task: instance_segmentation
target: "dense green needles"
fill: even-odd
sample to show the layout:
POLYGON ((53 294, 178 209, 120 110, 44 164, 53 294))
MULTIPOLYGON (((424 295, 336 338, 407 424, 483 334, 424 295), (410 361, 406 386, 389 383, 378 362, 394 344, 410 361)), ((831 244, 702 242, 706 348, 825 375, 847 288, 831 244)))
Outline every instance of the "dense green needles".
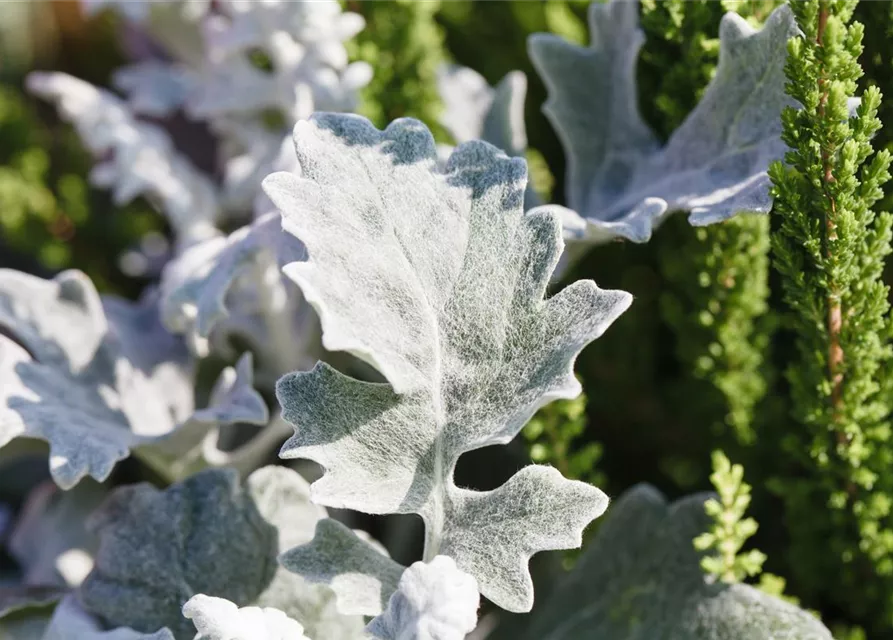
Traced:
POLYGON ((850 21, 856 2, 848 0, 792 2, 803 37, 790 40, 786 71, 789 94, 800 104, 783 112, 784 139, 791 149, 784 161, 770 167, 778 228, 773 237, 773 261, 781 280, 789 329, 795 338, 796 354, 786 370, 796 427, 786 428, 785 446, 794 466, 777 485, 786 505, 789 530, 792 537, 791 568, 801 585, 810 585, 827 597, 860 611, 893 611, 893 532, 888 528, 891 504, 890 399, 887 380, 891 357, 888 288, 881 279, 885 257, 890 253, 891 215, 872 208, 883 195, 881 187, 889 178, 890 154, 884 150, 874 154, 871 139, 882 125, 876 116, 882 96, 876 87, 869 88, 853 113, 849 104, 862 71, 857 60, 862 51, 863 25, 850 21), (840 576, 833 584, 826 576, 840 576))

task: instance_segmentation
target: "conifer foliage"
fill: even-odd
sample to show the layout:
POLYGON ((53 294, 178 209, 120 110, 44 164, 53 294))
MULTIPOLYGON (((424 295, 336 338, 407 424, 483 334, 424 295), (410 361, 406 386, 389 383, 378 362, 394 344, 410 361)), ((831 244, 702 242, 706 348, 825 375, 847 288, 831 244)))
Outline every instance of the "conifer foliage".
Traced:
POLYGON ((884 259, 890 252, 891 215, 873 210, 889 177, 890 155, 885 149, 873 155, 872 138, 882 125, 876 116, 882 96, 876 87, 869 88, 853 110, 856 83, 862 72, 857 59, 862 51, 863 25, 850 21, 856 2, 849 0, 813 0, 791 4, 803 35, 790 41, 786 71, 789 94, 801 105, 783 112, 784 139, 791 151, 770 169, 778 228, 773 237, 773 261, 781 279, 791 333, 795 334, 796 354, 786 370, 796 428, 787 429, 786 446, 798 470, 778 484, 788 508, 788 523, 792 538, 792 569, 803 584, 831 590, 826 575, 842 576, 833 593, 821 594, 841 602, 858 592, 860 601, 847 603, 858 610, 889 610, 893 576, 893 535, 890 531, 890 398, 886 380, 891 361, 888 287, 881 281, 884 259))

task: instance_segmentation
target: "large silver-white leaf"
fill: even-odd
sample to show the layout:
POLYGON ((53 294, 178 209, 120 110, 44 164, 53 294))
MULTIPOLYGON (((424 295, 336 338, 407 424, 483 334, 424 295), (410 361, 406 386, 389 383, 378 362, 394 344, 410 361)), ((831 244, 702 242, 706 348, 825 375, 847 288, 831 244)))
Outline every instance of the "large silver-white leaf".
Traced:
POLYGON ((417 562, 406 569, 400 579, 397 591, 391 596, 387 609, 367 626, 367 631, 380 640, 462 640, 476 627, 479 602, 478 587, 474 578, 458 569, 451 557, 437 556, 428 563, 417 562))
POLYGON ((303 633, 303 627, 280 610, 268 607, 263 608, 251 606, 240 608, 226 599, 199 594, 191 598, 183 607, 183 615, 192 621, 199 633, 194 640, 309 640, 303 633))
POLYGON ((549 97, 544 110, 561 138, 568 160, 566 195, 570 211, 564 212, 568 237, 592 242, 620 236, 639 242, 647 241, 664 214, 679 210, 690 212, 689 221, 696 226, 716 223, 743 212, 768 212, 771 204, 767 171, 770 162, 782 157, 786 148, 780 137, 782 108, 791 102, 785 93, 784 65, 787 41, 797 30, 789 8, 778 8, 758 33, 738 14, 728 13, 720 24, 720 54, 716 73, 698 105, 662 148, 638 111, 635 78, 636 61, 644 38, 638 24, 638 3, 630 0, 614 0, 608 4, 592 3, 589 13, 591 44, 587 47, 576 46, 550 34, 535 34, 528 40, 531 59, 548 87, 549 97))
POLYGON ((264 401, 250 386, 250 362, 242 365, 241 374, 222 386, 209 407, 195 411, 192 405, 192 380, 188 355, 182 343, 160 326, 157 301, 151 293, 137 306, 114 299, 103 302, 86 275, 68 270, 50 281, 10 270, 0 270, 0 447, 17 437, 37 438, 49 442, 51 476, 61 488, 69 489, 87 474, 100 482, 107 478, 115 464, 137 448, 147 461, 168 465, 204 440, 218 425, 238 422, 267 423, 268 417, 264 401))
POLYGON ((630 490, 614 502, 598 533, 571 572, 529 618, 497 630, 490 638, 496 640, 577 640, 584 637, 608 640, 831 640, 831 634, 812 614, 744 584, 728 585, 707 579, 700 565, 700 558, 691 541, 710 527, 710 518, 705 514, 704 503, 708 495, 695 495, 670 504, 654 489, 645 484, 630 490))
POLYGON ((534 596, 526 561, 537 551, 579 546, 583 527, 604 510, 608 499, 594 487, 562 478, 555 469, 531 465, 494 491, 479 492, 456 488, 452 473, 460 454, 477 448, 510 442, 538 408, 555 399, 575 397, 581 389, 572 372, 578 351, 601 334, 632 301, 626 292, 600 290, 592 281, 576 282, 548 300, 543 296, 562 247, 559 222, 539 210, 523 213, 526 164, 481 141, 458 146, 443 170, 439 169, 432 135, 421 123, 408 119, 395 121, 383 133, 359 116, 319 114, 295 127, 296 150, 303 178, 285 172, 266 179, 265 190, 283 214, 283 227, 306 244, 310 260, 287 265, 283 271, 300 285, 305 297, 319 312, 326 349, 350 352, 379 370, 389 384, 363 382, 346 376, 326 364, 284 377, 276 387, 284 417, 297 426, 294 437, 283 447, 282 457, 315 459, 327 472, 312 486, 314 501, 374 513, 420 513, 426 525, 426 558, 446 554, 477 579, 483 594, 508 610, 529 610, 534 596))
POLYGON ((215 184, 178 152, 166 132, 157 126, 136 119, 127 104, 114 95, 67 74, 35 72, 28 76, 27 85, 31 92, 53 102, 63 118, 74 125, 84 144, 100 159, 89 175, 91 182, 99 187, 111 189, 116 202, 120 204, 129 202, 139 195, 145 195, 155 201, 172 226, 180 243, 185 246, 214 235, 214 226, 219 213, 215 184))
POLYGON ((238 606, 274 607, 300 622, 312 637, 351 638, 361 635, 362 618, 338 615, 333 591, 322 585, 312 585, 277 565, 276 558, 282 550, 309 541, 317 521, 325 515, 325 511, 309 502, 309 487, 297 473, 281 467, 265 467, 252 474, 242 487, 235 470, 217 469, 203 471, 161 492, 148 484, 132 485, 118 489, 91 522, 101 541, 94 570, 81 587, 80 596, 88 610, 114 626, 127 626, 146 632, 163 627, 170 628, 178 640, 191 640, 196 633, 190 621, 180 615, 182 606, 197 593, 226 599, 238 606))

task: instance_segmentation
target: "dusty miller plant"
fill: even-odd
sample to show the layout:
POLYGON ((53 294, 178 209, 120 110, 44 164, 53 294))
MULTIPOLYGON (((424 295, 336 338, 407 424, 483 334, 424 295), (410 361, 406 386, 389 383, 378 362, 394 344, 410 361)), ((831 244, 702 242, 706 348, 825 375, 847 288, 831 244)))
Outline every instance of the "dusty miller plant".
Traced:
POLYGON ((640 43, 636 3, 616 2, 591 7, 592 46, 583 49, 542 34, 531 39, 531 54, 553 93, 547 111, 564 138, 571 164, 568 208, 539 204, 527 180, 523 74, 511 73, 494 90, 472 70, 444 66, 439 85, 446 107, 442 122, 458 146, 438 149, 428 128, 416 119, 398 119, 382 130, 349 111, 371 70, 349 63, 342 43, 363 26, 334 2, 87 2, 91 9, 112 4, 167 51, 167 61, 143 61, 116 74, 123 97, 63 74, 33 74, 30 90, 56 103, 98 158, 91 179, 123 203, 144 194, 166 215, 174 235, 170 256, 138 304, 101 296, 81 272, 67 271, 50 280, 0 270, 0 453, 10 458, 44 440, 52 482, 31 496, 11 538, 25 577, 0 597, 0 632, 13 638, 111 640, 460 639, 473 632, 495 638, 831 638, 813 616, 751 587, 706 580, 691 540, 710 526, 701 494, 670 504, 650 486, 636 487, 618 500, 574 570, 535 600, 530 560, 535 553, 581 546, 584 528, 609 507, 605 492, 544 465, 524 466, 496 489, 480 491, 456 485, 456 465, 465 453, 511 442, 539 408, 580 394, 573 361, 631 305, 632 295, 581 280, 549 293, 567 238, 588 241, 618 235, 644 242, 663 213, 685 208, 700 225, 769 206, 766 165, 778 155, 778 114, 787 100, 778 86, 787 38, 795 30, 789 12, 779 9, 759 33, 732 13, 723 21, 719 69, 701 104, 662 150, 657 148, 632 102, 631 69, 640 43), (376 515, 415 514, 425 523, 422 558, 408 567, 391 558, 379 542, 327 513, 326 507, 376 515), (163 127, 148 120, 177 110, 204 120, 219 139, 219 180, 183 156, 163 127), (230 359, 206 400, 199 401, 197 369, 211 354, 230 359), (323 472, 312 484, 287 466, 263 466, 267 452, 281 444, 280 458, 315 461, 323 472), (132 456, 157 482, 108 487, 119 463, 132 456), (493 625, 477 625, 482 595, 500 610, 493 625), (581 90, 580 72, 602 91, 581 90), (278 402, 271 411, 261 392, 273 392, 278 402), (340 367, 335 352, 355 358, 340 367))

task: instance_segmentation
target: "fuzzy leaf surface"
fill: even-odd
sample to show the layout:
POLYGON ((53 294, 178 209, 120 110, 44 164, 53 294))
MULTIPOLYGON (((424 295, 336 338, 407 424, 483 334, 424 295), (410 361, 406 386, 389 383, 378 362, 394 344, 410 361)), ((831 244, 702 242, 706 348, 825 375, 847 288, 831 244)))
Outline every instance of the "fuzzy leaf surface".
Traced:
POLYGON ((738 14, 725 14, 720 25, 720 54, 716 73, 695 109, 662 147, 639 113, 634 70, 644 37, 638 25, 638 2, 615 0, 606 4, 592 3, 589 14, 591 46, 579 47, 550 34, 534 34, 528 42, 531 59, 549 89, 549 98, 543 109, 561 138, 568 160, 566 195, 569 208, 565 222, 569 237, 599 242, 617 235, 638 242, 646 242, 664 214, 679 210, 690 212, 689 222, 699 226, 720 222, 742 212, 768 212, 771 205, 767 172, 769 162, 781 158, 787 148, 781 140, 781 110, 791 102, 785 93, 784 66, 787 40, 797 31, 793 17, 787 6, 777 9, 758 33, 738 14))
POLYGON ((199 594, 191 598, 183 608, 183 615, 192 621, 198 632, 195 640, 309 640, 303 633, 303 627, 276 608, 244 607, 240 608, 228 600, 199 594))
POLYGON ((298 620, 320 637, 359 637, 363 620, 336 614, 334 593, 323 585, 310 585, 277 565, 276 557, 285 548, 309 541, 317 520, 325 515, 325 511, 309 502, 309 488, 299 475, 281 467, 265 467, 252 474, 242 487, 234 470, 218 469, 204 471, 162 492, 146 484, 127 486, 117 490, 91 523, 101 539, 94 570, 81 588, 81 597, 87 609, 113 625, 126 626, 147 632, 164 626, 172 630, 177 639, 192 640, 196 632, 191 623, 180 615, 182 606, 198 593, 229 600, 237 606, 273 607, 298 620))
POLYGON ((51 281, 9 270, 0 270, 0 447, 16 437, 37 438, 49 442, 51 475, 59 486, 68 490, 87 474, 100 482, 108 477, 114 465, 138 448, 149 458, 169 462, 221 424, 237 422, 265 423, 268 416, 262 398, 250 387, 249 371, 234 381, 232 392, 220 394, 213 405, 197 411, 193 409, 191 365, 184 345, 159 324, 157 302, 151 294, 137 305, 114 299, 101 300, 89 279, 78 271, 65 271, 51 281))
POLYGON ((401 576, 397 591, 391 596, 387 609, 367 626, 367 630, 372 636, 381 640, 402 640, 410 638, 417 640, 462 640, 476 627, 479 602, 478 588, 474 578, 458 569, 451 557, 437 556, 428 563, 417 562, 410 566, 401 576))
POLYGON ((344 613, 372 616, 380 614, 386 607, 391 594, 395 592, 405 567, 394 561, 366 540, 361 539, 356 533, 335 519, 325 518, 317 523, 313 539, 308 543, 288 550, 280 556, 279 561, 285 568, 300 574, 309 582, 328 585, 338 598, 338 609, 344 613))
POLYGON ((581 638, 603 638, 607 640, 652 640, 657 637, 672 640, 831 640, 831 633, 811 614, 744 584, 730 585, 708 581, 700 566, 700 558, 691 541, 710 527, 711 521, 704 511, 705 494, 690 496, 670 505, 652 486, 638 485, 614 502, 605 521, 572 572, 521 626, 508 626, 492 635, 493 640, 569 640, 581 638))
POLYGON ((282 449, 282 457, 315 459, 327 472, 312 487, 314 499, 322 504, 374 513, 419 513, 426 524, 426 558, 446 554, 477 579, 483 594, 506 609, 529 610, 534 595, 526 561, 537 551, 579 546, 583 527, 604 510, 608 498, 592 486, 564 479, 552 468, 529 466, 495 491, 479 492, 457 488, 452 480, 455 463, 464 452, 510 441, 539 407, 555 399, 575 397, 581 391, 572 369, 579 350, 596 338, 629 306, 632 297, 625 292, 600 290, 592 281, 578 281, 547 300, 543 295, 562 248, 559 221, 546 211, 523 212, 526 165, 488 144, 476 141, 459 146, 441 171, 430 132, 418 120, 398 119, 382 132, 357 115, 319 114, 295 127, 295 144, 303 178, 283 172, 266 179, 265 190, 283 214, 283 227, 305 243, 310 259, 284 267, 320 315, 325 348, 350 352, 375 367, 390 384, 361 382, 320 363, 312 371, 284 376, 276 387, 284 418, 296 426, 295 434, 282 449))

